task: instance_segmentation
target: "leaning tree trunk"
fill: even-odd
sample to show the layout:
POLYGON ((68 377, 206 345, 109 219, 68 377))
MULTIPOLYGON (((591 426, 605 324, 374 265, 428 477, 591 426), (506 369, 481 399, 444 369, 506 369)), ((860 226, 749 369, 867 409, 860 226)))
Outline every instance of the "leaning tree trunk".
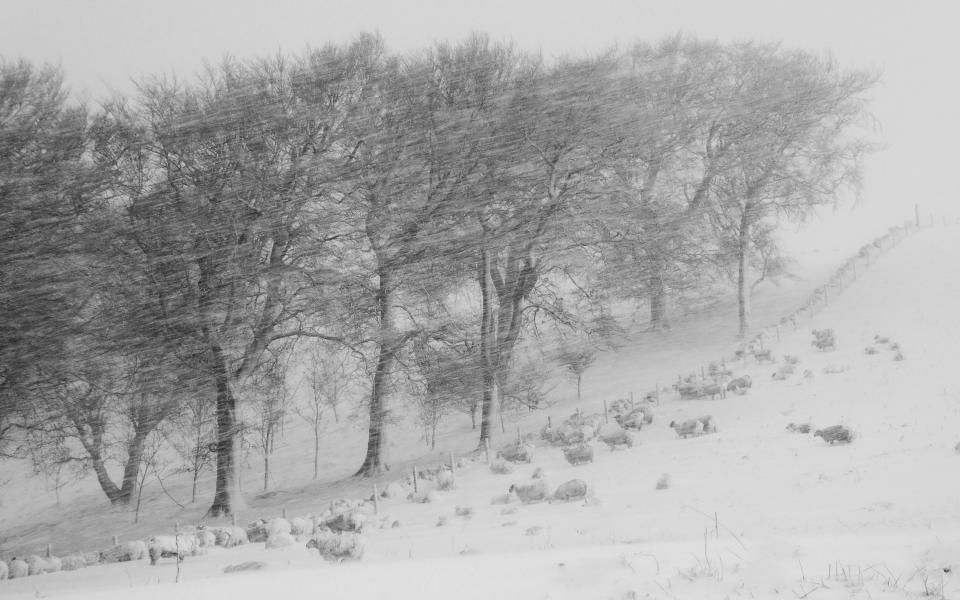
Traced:
POLYGON ((228 516, 235 513, 237 503, 240 499, 237 481, 236 448, 236 439, 238 428, 236 410, 236 399, 233 394, 223 358, 219 348, 213 350, 216 391, 217 454, 216 469, 216 484, 214 501, 208 512, 211 517, 228 516))
POLYGON ((750 302, 750 287, 748 283, 749 245, 750 222, 748 216, 749 211, 746 207, 741 218, 737 249, 738 267, 737 293, 738 299, 739 337, 745 337, 750 328, 751 307, 750 302))
POLYGON ((120 490, 120 496, 123 504, 127 504, 131 501, 137 483, 141 465, 143 458, 143 451, 147 436, 151 432, 149 431, 136 431, 133 437, 129 442, 127 448, 127 461, 124 467, 123 477, 120 490))
POLYGON ((362 465, 354 476, 373 477, 384 470, 383 457, 383 440, 385 431, 386 411, 385 405, 387 388, 396 352, 390 307, 391 283, 387 269, 382 267, 379 271, 379 287, 377 296, 381 336, 378 360, 371 392, 369 412, 368 442, 366 455, 362 465))

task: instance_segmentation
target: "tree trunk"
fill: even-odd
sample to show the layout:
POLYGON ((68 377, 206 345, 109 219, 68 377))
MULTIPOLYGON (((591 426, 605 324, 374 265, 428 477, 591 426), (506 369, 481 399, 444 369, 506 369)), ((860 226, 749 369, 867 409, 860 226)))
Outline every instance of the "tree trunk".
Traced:
POLYGON ((113 505, 124 504, 128 504, 131 499, 129 495, 123 496, 120 489, 116 485, 110 478, 105 466, 103 459, 99 455, 91 457, 92 461, 92 465, 99 484, 101 488, 113 505))
POLYGON ((313 479, 317 481, 319 474, 319 451, 320 447, 319 440, 319 422, 315 421, 314 426, 314 438, 315 442, 314 447, 314 472, 313 479))
POLYGON ((656 265, 657 272, 649 277, 648 281, 650 309, 650 319, 651 327, 656 330, 664 330, 669 329, 669 324, 666 312, 666 289, 661 272, 659 272, 660 265, 656 265))
POLYGON ((496 330, 493 326, 493 292, 490 280, 490 273, 491 265, 488 251, 484 249, 481 253, 481 262, 478 276, 481 292, 482 312, 481 325, 480 356, 482 380, 482 386, 480 430, 479 448, 483 448, 485 444, 490 445, 493 422, 493 410, 495 399, 495 391, 494 360, 493 353, 496 342, 494 338, 496 330))
POLYGON ((265 451, 263 456, 264 462, 264 472, 263 489, 264 491, 268 490, 269 485, 268 481, 269 475, 269 451, 265 451))
POLYGON ((128 504, 132 498, 137 482, 143 455, 143 448, 150 431, 136 431, 133 437, 128 444, 127 453, 128 457, 124 469, 122 482, 120 491, 121 503, 128 504))
POLYGON ((219 348, 213 348, 213 357, 216 389, 217 453, 217 461, 216 484, 214 501, 207 514, 212 517, 228 516, 235 513, 235 505, 239 498, 237 487, 236 444, 236 437, 238 430, 236 416, 236 400, 231 389, 224 360, 219 348))
POLYGON ((369 413, 368 443, 366 455, 362 465, 355 475, 366 477, 375 476, 384 470, 382 458, 386 411, 385 404, 386 394, 396 350, 390 308, 391 282, 386 269, 381 267, 379 274, 378 306, 381 335, 378 360, 372 386, 369 413))
POLYGON ((750 299, 750 288, 748 284, 749 244, 750 221, 748 217, 749 211, 749 206, 744 208, 741 220, 738 241, 738 279, 737 286, 739 326, 739 337, 745 337, 750 329, 750 318, 751 314, 750 299))

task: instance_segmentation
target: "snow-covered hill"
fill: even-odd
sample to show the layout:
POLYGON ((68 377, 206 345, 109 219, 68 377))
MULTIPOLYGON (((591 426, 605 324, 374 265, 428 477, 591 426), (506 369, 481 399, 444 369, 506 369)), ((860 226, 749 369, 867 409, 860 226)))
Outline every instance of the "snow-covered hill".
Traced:
MULTIPOLYGON (((958 359, 960 278, 960 231, 951 227, 920 231, 882 259, 814 319, 783 335, 773 353, 800 357, 797 373, 784 382, 770 378, 777 367, 748 360, 733 369, 752 376, 755 385, 748 395, 715 400, 684 400, 665 394, 652 427, 639 433, 634 448, 612 452, 598 445, 594 464, 570 467, 558 448, 538 448, 535 462, 508 475, 493 475, 481 460, 458 471, 456 487, 425 506, 400 499, 384 500, 380 510, 401 526, 371 531, 362 563, 336 566, 325 564, 301 546, 267 551, 258 544, 185 560, 178 585, 173 560, 152 568, 144 561, 1 582, 1 597, 166 598, 250 597, 399 598, 639 598, 896 597, 960 595, 960 455, 953 448, 960 440, 960 379, 952 371, 958 359), (510 515, 489 501, 515 482, 526 481, 538 466, 553 485, 578 477, 594 487, 599 503, 521 505, 510 515), (789 422, 848 426, 857 434, 853 444, 829 446, 817 437, 786 432, 789 422), (709 414, 720 424, 718 434, 680 440, 666 424, 709 414), (821 353, 811 346, 811 328, 834 328, 840 347, 821 353), (264 560, 269 566, 263 572, 223 575, 224 566, 247 560, 264 560), (899 344, 905 360, 894 361, 895 350, 872 342, 878 333, 899 344), (472 506, 472 518, 454 517, 455 506, 472 506), (657 491, 657 479, 669 473, 671 487, 657 491), (827 366, 849 366, 845 373, 825 374, 827 366), (864 353, 873 344, 878 354, 864 353)), ((665 385, 730 347, 730 331, 717 320, 699 320, 666 338, 650 337, 616 355, 605 356, 585 377, 583 411, 599 410, 602 400, 665 385)), ((129 519, 128 513, 104 511, 96 492, 77 492, 61 518, 84 520, 52 529, 53 509, 29 513, 35 524, 30 531, 23 515, 4 506, 2 527, 41 541, 46 533, 57 547, 99 537, 105 546, 113 532, 110 520, 129 519)), ((250 509, 272 517, 282 505, 292 514, 320 511, 332 497, 366 494, 366 481, 290 487, 250 509)), ((567 400, 547 413, 521 414, 516 422, 524 431, 538 431, 550 413, 557 422, 576 407, 567 400)), ((444 449, 465 450, 475 443, 473 435, 453 425, 442 440, 444 449)), ((187 523, 203 511, 200 506, 165 515, 187 523)), ((330 446, 328 460, 334 465, 356 449, 330 446)), ((409 450, 393 471, 428 459, 409 450)), ((758 320, 778 314, 773 302, 760 306, 758 320)), ((793 309, 780 297, 780 315, 793 309)))

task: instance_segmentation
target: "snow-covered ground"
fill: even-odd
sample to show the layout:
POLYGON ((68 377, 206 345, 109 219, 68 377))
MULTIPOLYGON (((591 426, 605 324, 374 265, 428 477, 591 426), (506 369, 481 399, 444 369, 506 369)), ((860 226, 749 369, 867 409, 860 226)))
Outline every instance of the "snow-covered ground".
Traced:
MULTIPOLYGON (((301 598, 773 598, 894 598, 960 596, 960 453, 960 378, 951 372, 958 360, 960 277, 960 229, 950 227, 925 230, 908 237, 812 320, 784 333, 773 353, 799 356, 798 372, 785 382, 770 379, 777 367, 748 361, 733 368, 755 380, 750 394, 714 400, 682 400, 665 394, 653 425, 637 435, 634 448, 612 452, 598 445, 593 464, 572 467, 557 448, 538 447, 534 464, 494 476, 483 462, 472 462, 457 473, 457 485, 428 505, 395 499, 383 500, 380 511, 401 526, 370 531, 362 563, 328 565, 301 545, 270 551, 257 544, 186 559, 179 574, 172 559, 153 568, 144 560, 0 582, 1 598, 301 598), (553 486, 576 477, 589 482, 600 502, 511 506, 491 505, 491 498, 506 492, 511 483, 526 481, 539 466, 553 486), (857 434, 853 444, 829 446, 817 437, 786 432, 789 422, 848 426, 857 434), (667 423, 710 414, 720 423, 718 434, 680 440, 667 423), (820 353, 811 346, 811 328, 834 328, 840 348, 820 353), (893 361, 894 352, 881 344, 874 356, 863 352, 880 333, 899 344, 906 360, 893 361), (252 559, 268 563, 264 571, 225 575, 223 567, 252 559), (474 508, 469 519, 453 515, 457 505, 474 508), (662 473, 671 476, 669 489, 654 489, 662 473), (827 365, 849 366, 843 374, 824 374, 827 365)), ((583 411, 597 411, 603 401, 668 383, 729 350, 733 324, 717 319, 688 323, 670 339, 650 336, 616 354, 605 355, 585 376, 583 411)), ((103 510, 103 499, 83 486, 68 492, 69 507, 28 510, 26 500, 4 504, 0 526, 23 539, 54 540, 58 548, 87 539, 110 540, 111 520, 130 519, 127 512, 103 510), (87 523, 53 523, 55 514, 87 523)), ((296 467, 280 459, 281 493, 252 501, 251 511, 273 517, 283 505, 291 515, 320 511, 332 497, 358 495, 368 483, 354 480, 294 486, 296 472, 302 481, 309 462, 302 449, 296 467)), ((551 410, 511 418, 510 429, 539 430, 550 413, 556 423, 576 408, 568 399, 551 410)), ((788 290, 758 309, 758 325, 792 310, 800 292, 788 290)), ((416 440, 397 437, 393 451, 399 457, 393 472, 412 462, 435 466, 439 453, 426 458, 412 449, 416 440)), ((461 452, 475 444, 474 434, 452 424, 437 446, 461 452)), ((187 522, 198 519, 204 506, 161 513, 162 496, 153 496, 144 513, 187 522)), ((327 461, 334 464, 357 449, 329 446, 327 461)), ((291 458, 298 445, 291 441, 283 451, 291 458)))

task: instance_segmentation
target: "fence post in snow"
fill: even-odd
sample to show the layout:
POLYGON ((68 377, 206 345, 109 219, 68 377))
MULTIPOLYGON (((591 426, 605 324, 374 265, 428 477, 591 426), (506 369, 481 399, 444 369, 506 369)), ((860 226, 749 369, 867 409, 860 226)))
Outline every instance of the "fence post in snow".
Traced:
POLYGON ((113 535, 112 538, 113 546, 114 546, 118 545, 119 541, 118 542, 118 537, 117 535, 113 535))
POLYGON ((604 420, 605 424, 609 423, 608 416, 608 410, 607 401, 605 398, 603 401, 603 406, 604 420))
POLYGON ((415 466, 413 467, 412 468, 412 476, 413 480, 414 492, 415 494, 418 493, 418 484, 416 466, 415 466))
POLYGON ((373 495, 374 509, 375 515, 379 515, 379 498, 378 487, 375 481, 373 484, 373 495))

